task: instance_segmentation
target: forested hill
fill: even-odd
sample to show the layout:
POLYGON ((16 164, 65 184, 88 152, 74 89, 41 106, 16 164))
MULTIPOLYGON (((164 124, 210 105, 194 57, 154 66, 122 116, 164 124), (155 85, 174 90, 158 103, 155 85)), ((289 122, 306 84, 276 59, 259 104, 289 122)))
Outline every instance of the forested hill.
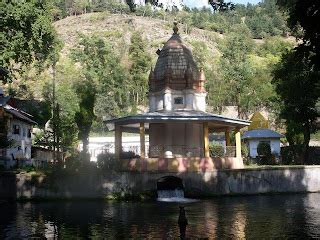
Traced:
MULTIPOLYGON (((65 127, 68 137, 73 129, 76 134, 77 113, 84 114, 93 121, 93 131, 100 132, 103 128, 102 117, 117 117, 135 113, 145 109, 148 104, 147 94, 148 88, 148 75, 157 58, 156 50, 162 47, 172 34, 172 29, 174 18, 179 22, 179 32, 185 44, 192 49, 195 60, 199 67, 204 69, 207 81, 206 82, 208 110, 220 114, 225 106, 230 105, 237 106, 239 117, 246 119, 252 112, 263 109, 277 109, 269 99, 275 98, 275 92, 271 82, 272 78, 271 73, 273 67, 280 59, 282 53, 291 48, 295 44, 293 38, 286 38, 288 29, 284 23, 284 18, 278 11, 271 15, 275 0, 269 0, 261 6, 240 6, 234 11, 213 13, 208 10, 185 10, 177 12, 154 11, 148 6, 139 8, 133 13, 122 5, 107 5, 104 11, 87 13, 63 17, 53 23, 55 28, 62 43, 58 56, 53 59, 55 62, 56 100, 59 105, 61 132, 65 127)), ((53 76, 50 66, 39 74, 36 65, 27 69, 18 76, 13 84, 9 85, 10 91, 18 97, 43 100, 50 106, 52 99, 52 80, 53 76)), ((51 116, 35 116, 46 118, 38 122, 46 122, 51 116)))
MULTIPOLYGON (((131 39, 132 32, 138 32, 146 43, 145 50, 149 53, 153 60, 156 60, 157 55, 156 50, 162 47, 165 42, 169 39, 173 32, 172 28, 173 26, 172 22, 153 18, 123 14, 112 14, 104 12, 102 13, 92 13, 68 17, 55 22, 54 25, 63 43, 63 48, 62 53, 67 54, 69 53, 71 48, 75 47, 78 43, 79 36, 82 35, 100 37, 108 41, 120 54, 127 55, 131 39)), ((191 48, 198 43, 205 43, 209 55, 213 57, 220 55, 219 51, 217 46, 223 37, 223 34, 211 31, 194 28, 186 30, 187 26, 183 23, 178 25, 179 27, 179 32, 184 42, 191 48)))

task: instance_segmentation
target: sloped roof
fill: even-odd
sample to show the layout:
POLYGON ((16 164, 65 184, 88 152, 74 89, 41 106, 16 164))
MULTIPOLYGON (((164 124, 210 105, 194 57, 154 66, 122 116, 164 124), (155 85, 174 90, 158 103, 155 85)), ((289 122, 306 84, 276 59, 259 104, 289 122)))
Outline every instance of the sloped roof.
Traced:
POLYGON ((170 39, 165 43, 161 51, 158 52, 159 56, 156 63, 154 70, 151 70, 149 78, 149 85, 150 87, 149 92, 156 92, 168 88, 176 90, 193 89, 197 90, 199 92, 205 92, 204 87, 200 86, 199 82, 205 81, 205 77, 203 72, 200 72, 195 61, 194 61, 191 50, 183 43, 179 34, 178 33, 178 29, 175 22, 174 32, 170 39))
POLYGON ((250 121, 240 119, 230 118, 219 115, 204 112, 200 111, 190 110, 176 110, 178 111, 158 112, 152 112, 119 118, 107 120, 104 120, 105 123, 113 123, 121 125, 124 125, 132 123, 147 122, 165 122, 176 121, 181 122, 185 121, 206 122, 206 121, 211 122, 218 122, 226 124, 244 127, 250 125, 250 121))
POLYGON ((33 117, 31 115, 22 111, 12 107, 9 105, 5 105, 4 108, 4 110, 8 113, 21 120, 32 124, 38 124, 29 117, 33 117))
POLYGON ((252 130, 245 132, 242 138, 243 139, 263 138, 279 138, 283 137, 282 135, 272 130, 268 129, 254 129, 256 130, 252 130))

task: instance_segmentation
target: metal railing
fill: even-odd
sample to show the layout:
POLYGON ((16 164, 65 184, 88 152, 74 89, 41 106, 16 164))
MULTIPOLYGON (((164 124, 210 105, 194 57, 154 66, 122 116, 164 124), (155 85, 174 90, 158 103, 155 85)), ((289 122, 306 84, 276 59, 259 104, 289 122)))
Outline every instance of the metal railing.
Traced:
POLYGON ((203 155, 203 149, 199 147, 188 147, 183 145, 163 146, 155 145, 149 147, 149 156, 152 157, 162 157, 164 156, 166 151, 170 151, 175 156, 179 156, 179 155, 183 156, 194 157, 203 155))

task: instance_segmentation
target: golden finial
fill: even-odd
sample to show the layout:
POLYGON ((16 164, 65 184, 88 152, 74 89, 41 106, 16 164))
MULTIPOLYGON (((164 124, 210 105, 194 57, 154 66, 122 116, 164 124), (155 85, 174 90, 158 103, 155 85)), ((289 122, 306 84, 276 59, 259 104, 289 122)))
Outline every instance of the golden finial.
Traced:
POLYGON ((178 26, 178 23, 175 19, 173 23, 174 24, 173 29, 174 34, 178 34, 178 29, 179 31, 177 24, 178 26))

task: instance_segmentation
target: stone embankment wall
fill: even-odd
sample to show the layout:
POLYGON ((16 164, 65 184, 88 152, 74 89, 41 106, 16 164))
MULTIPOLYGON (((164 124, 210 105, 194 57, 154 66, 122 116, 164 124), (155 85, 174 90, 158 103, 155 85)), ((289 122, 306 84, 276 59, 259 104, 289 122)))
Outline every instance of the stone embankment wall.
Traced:
POLYGON ((109 195, 120 192, 137 194, 146 191, 156 191, 157 180, 165 176, 175 176, 182 179, 185 187, 186 195, 194 197, 221 195, 242 195, 272 193, 318 192, 320 192, 320 166, 307 166, 303 167, 285 167, 257 169, 220 170, 207 172, 164 173, 154 172, 156 173, 148 172, 143 173, 135 172, 126 172, 115 174, 109 174, 105 176, 94 174, 78 174, 59 176, 55 176, 33 175, 25 173, 16 174, 10 173, 0 173, 0 198, 37 199, 86 198, 104 198, 109 195))

